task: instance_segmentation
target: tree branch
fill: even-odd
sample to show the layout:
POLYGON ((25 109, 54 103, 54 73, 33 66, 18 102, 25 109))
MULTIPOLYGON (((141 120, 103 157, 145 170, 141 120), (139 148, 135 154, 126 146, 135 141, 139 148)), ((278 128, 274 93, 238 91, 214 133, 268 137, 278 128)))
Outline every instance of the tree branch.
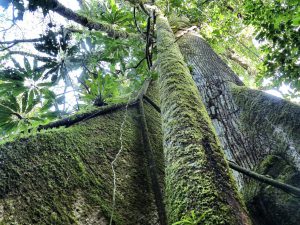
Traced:
POLYGON ((150 34, 151 24, 151 17, 148 17, 147 24, 146 41, 146 45, 145 54, 147 61, 148 69, 150 70, 152 66, 152 60, 150 52, 151 40, 150 34))
POLYGON ((9 41, 1 41, 0 44, 11 44, 26 43, 33 42, 37 42, 42 40, 42 38, 35 38, 33 39, 17 39, 9 41))
POLYGON ((131 67, 127 68, 126 69, 126 70, 131 69, 137 69, 146 58, 145 56, 144 58, 139 61, 136 66, 131 67))
POLYGON ((150 17, 150 15, 148 11, 146 9, 143 3, 140 3, 139 6, 144 13, 148 16, 150 17))
POLYGON ((133 14, 134 18, 134 22, 137 29, 140 34, 144 36, 144 33, 143 33, 138 25, 136 17, 136 7, 134 7, 133 14))
POLYGON ((0 51, 4 51, 9 49, 16 45, 15 43, 12 44, 4 48, 0 49, 0 51))
POLYGON ((53 62, 57 60, 54 58, 41 56, 34 54, 22 51, 10 51, 5 55, 21 55, 35 58, 40 61, 45 62, 53 62))
MULTIPOLYGON (((143 61, 147 59, 146 56, 138 62, 137 65, 136 65, 132 67, 125 68, 125 70, 136 69, 141 65, 143 61)), ((122 71, 121 70, 117 70, 116 73, 117 74, 121 73, 122 71)))
POLYGON ((14 115, 20 120, 24 119, 23 118, 19 113, 13 112, 12 115, 14 115))
POLYGON ((109 37, 116 38, 127 38, 129 35, 129 33, 125 31, 115 29, 112 25, 106 24, 100 22, 96 22, 92 21, 84 16, 78 14, 70 9, 66 7, 56 0, 48 0, 53 6, 51 10, 68 19, 80 24, 90 29, 91 30, 96 30, 106 32, 109 37))
POLYGON ((283 183, 267 177, 263 175, 250 171, 242 167, 241 167, 234 163, 230 161, 229 162, 229 167, 232 169, 242 173, 256 180, 282 190, 288 193, 291 193, 297 196, 300 196, 300 189, 296 187, 283 183))
POLYGON ((106 114, 123 108, 128 104, 128 106, 132 106, 137 104, 137 100, 135 98, 134 100, 129 102, 129 104, 127 103, 121 103, 104 107, 100 108, 100 109, 84 113, 76 115, 73 115, 69 117, 59 120, 55 121, 45 125, 42 125, 38 126, 37 131, 39 131, 45 129, 57 128, 63 126, 68 127, 80 122, 96 117, 100 115, 106 114))
POLYGON ((147 101, 145 102, 147 102, 159 113, 161 113, 160 107, 155 103, 146 95, 145 96, 144 94, 143 99, 147 101))

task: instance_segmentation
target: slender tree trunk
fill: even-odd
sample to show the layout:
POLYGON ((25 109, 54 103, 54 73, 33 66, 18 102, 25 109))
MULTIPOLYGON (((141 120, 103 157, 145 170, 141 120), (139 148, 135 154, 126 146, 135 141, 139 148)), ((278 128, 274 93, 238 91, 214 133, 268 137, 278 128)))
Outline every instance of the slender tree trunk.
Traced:
POLYGON ((194 82, 184 61, 167 20, 163 15, 159 14, 157 18, 157 38, 159 69, 160 79, 159 77, 162 115, 162 123, 164 139, 166 194, 166 202, 167 214, 170 224, 179 220, 182 216, 187 215, 193 210, 199 216, 207 211, 203 224, 234 224, 239 225, 251 223, 238 195, 233 181, 230 175, 229 169, 218 141, 209 117, 200 97, 194 82))

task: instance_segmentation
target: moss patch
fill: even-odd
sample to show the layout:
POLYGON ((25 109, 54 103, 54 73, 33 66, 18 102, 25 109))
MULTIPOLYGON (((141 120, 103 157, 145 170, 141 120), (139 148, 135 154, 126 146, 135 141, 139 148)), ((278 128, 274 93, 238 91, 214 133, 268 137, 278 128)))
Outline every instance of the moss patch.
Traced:
MULTIPOLYGON (((3 208, 0 219, 0 224, 60 224, 64 225, 71 224, 81 224, 83 220, 91 222, 85 224, 93 224, 88 218, 92 215, 99 218, 106 223, 110 217, 112 202, 112 172, 110 163, 120 148, 120 127, 124 117, 124 109, 77 124, 69 128, 51 130, 8 142, 0 146, 0 210, 3 208), (78 207, 78 201, 83 203, 78 207)), ((148 220, 155 213, 148 180, 146 174, 139 125, 139 119, 135 108, 129 108, 128 115, 123 131, 123 140, 124 148, 116 164, 117 182, 116 208, 114 215, 115 224, 153 224, 157 222, 148 220)))
POLYGON ((271 95, 261 91, 249 89, 250 88, 232 85, 232 90, 237 104, 243 109, 244 115, 250 124, 253 124, 253 122, 266 124, 264 120, 268 119, 268 125, 279 126, 283 127, 286 134, 293 139, 296 143, 300 145, 300 105, 295 104, 288 101, 271 95), (246 111, 249 114, 245 115, 246 111))

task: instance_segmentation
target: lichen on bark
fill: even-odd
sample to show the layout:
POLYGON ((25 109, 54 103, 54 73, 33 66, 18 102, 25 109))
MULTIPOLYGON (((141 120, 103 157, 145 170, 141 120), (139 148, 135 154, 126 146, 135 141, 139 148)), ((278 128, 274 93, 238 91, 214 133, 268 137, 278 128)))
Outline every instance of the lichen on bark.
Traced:
POLYGON ((237 192, 222 150, 218 141, 209 117, 200 97, 194 82, 191 76, 188 68, 184 61, 167 20, 162 14, 157 15, 157 38, 159 69, 159 76, 162 117, 162 123, 164 139, 166 194, 166 203, 168 218, 170 224, 179 220, 183 215, 187 214, 193 209, 199 216, 206 211, 211 210, 207 214, 204 223, 205 225, 214 224, 251 224, 249 219, 237 192))

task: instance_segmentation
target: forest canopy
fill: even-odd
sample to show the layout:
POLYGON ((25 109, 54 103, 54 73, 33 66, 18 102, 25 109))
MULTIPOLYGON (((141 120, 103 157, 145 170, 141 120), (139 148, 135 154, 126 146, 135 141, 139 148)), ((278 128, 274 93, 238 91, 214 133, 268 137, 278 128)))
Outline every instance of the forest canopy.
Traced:
MULTIPOLYGON (((5 135, 26 131, 59 118, 96 107, 126 101, 133 92, 137 91, 146 78, 156 79, 157 75, 155 71, 157 54, 155 24, 155 19, 148 14, 144 4, 152 5, 153 1, 143 1, 143 4, 133 0, 75 0, 69 1, 47 0, 0 0, 0 38, 0 134, 5 135)), ((265 90, 275 89, 284 97, 299 102, 300 84, 300 2, 296 0, 174 0, 155 0, 168 18, 175 33, 191 29, 197 30, 241 79, 245 84, 253 88, 265 90)))

